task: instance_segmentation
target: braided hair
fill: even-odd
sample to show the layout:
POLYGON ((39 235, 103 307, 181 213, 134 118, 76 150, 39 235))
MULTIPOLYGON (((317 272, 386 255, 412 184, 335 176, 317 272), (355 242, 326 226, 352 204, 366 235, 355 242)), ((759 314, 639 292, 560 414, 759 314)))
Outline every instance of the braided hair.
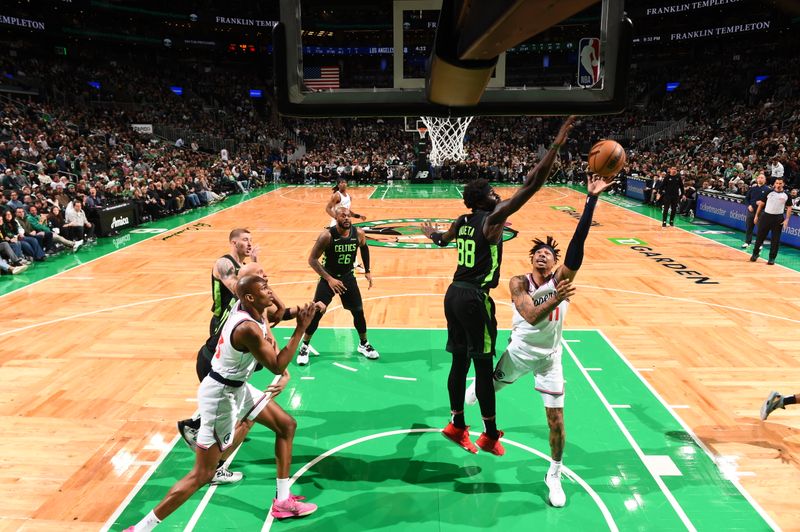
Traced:
POLYGON ((558 248, 558 244, 555 239, 551 236, 547 236, 546 242, 537 238, 532 241, 534 245, 529 252, 529 256, 533 257, 537 251, 543 248, 549 249, 553 255, 556 263, 557 263, 559 259, 560 251, 558 248))

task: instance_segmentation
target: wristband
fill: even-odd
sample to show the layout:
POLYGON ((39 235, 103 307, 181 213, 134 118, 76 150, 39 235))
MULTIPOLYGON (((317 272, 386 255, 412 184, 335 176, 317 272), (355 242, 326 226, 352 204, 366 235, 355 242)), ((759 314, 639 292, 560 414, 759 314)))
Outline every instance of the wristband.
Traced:
POLYGON ((437 246, 442 247, 444 247, 448 244, 443 241, 441 232, 436 232, 432 234, 431 234, 430 238, 437 246))

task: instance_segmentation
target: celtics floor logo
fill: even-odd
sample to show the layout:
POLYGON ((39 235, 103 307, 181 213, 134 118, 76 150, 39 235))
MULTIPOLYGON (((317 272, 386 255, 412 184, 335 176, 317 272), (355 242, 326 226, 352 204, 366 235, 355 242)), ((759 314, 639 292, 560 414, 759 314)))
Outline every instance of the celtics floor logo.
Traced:
MULTIPOLYGON (((431 223, 441 231, 447 231, 454 219, 446 218, 400 218, 394 219, 375 220, 353 224, 363 229, 366 235, 367 243, 371 246, 410 249, 435 249, 439 247, 421 233, 420 227, 423 222, 431 223)), ((503 241, 507 241, 516 237, 519 232, 506 226, 503 231, 503 241)), ((451 242, 447 247, 456 248, 455 242, 451 242)))

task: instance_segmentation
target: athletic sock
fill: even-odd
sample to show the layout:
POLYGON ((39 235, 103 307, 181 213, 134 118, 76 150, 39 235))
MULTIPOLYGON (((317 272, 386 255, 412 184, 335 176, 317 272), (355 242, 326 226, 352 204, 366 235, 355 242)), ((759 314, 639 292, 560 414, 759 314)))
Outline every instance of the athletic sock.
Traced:
POLYGON ((289 498, 290 493, 289 484, 289 478, 282 479, 278 478, 277 481, 276 499, 279 501, 283 501, 289 498))
POLYGON ((461 429, 466 428, 465 422, 464 415, 463 411, 459 413, 453 413, 452 416, 452 422, 454 426, 461 429))
POLYGON ((552 461, 548 471, 548 475, 557 475, 560 471, 562 465, 562 461, 552 461))
POLYGON ((224 460, 223 460, 219 460, 218 462, 217 469, 222 468, 225 462, 224 460))
POLYGON ((360 339, 360 345, 362 345, 362 346, 367 344, 368 342, 368 340, 366 339, 360 339))
POLYGON ((308 346, 310 342, 310 338, 309 340, 303 339, 302 342, 305 346, 308 346))
POLYGON ((134 526, 134 532, 149 532, 153 530, 161 521, 155 516, 154 511, 151 510, 141 521, 134 526))
POLYGON ((496 419, 494 418, 492 419, 484 419, 483 421, 485 429, 485 432, 488 437, 492 439, 499 439, 499 434, 497 430, 496 423, 496 419))
POLYGON ((796 404, 796 397, 793 395, 789 396, 786 396, 782 398, 783 400, 783 404, 786 405, 796 404))

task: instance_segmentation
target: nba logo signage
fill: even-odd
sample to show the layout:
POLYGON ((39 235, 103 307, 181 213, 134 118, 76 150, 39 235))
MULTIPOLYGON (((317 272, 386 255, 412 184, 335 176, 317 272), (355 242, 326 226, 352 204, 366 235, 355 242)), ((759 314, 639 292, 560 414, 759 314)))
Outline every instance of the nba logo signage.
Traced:
POLYGON ((580 40, 579 47, 578 80, 578 85, 582 87, 593 87, 600 79, 600 38, 584 38, 580 40))

